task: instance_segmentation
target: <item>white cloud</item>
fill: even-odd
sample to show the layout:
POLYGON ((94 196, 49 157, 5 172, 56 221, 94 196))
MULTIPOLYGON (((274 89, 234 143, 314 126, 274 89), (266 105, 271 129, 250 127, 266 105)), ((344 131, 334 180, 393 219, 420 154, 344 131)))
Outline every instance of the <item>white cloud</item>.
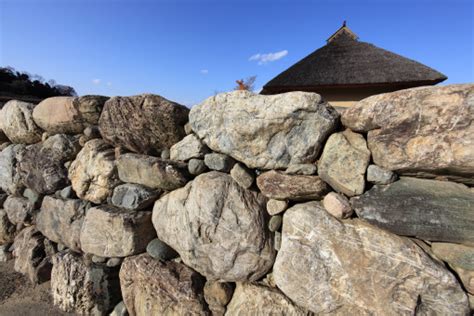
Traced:
POLYGON ((204 69, 200 70, 200 73, 206 75, 209 73, 208 69, 204 69))
POLYGON ((267 53, 263 54, 259 53, 254 55, 249 58, 249 61, 258 61, 258 64, 261 65, 278 60, 288 55, 288 51, 286 50, 282 50, 282 51, 271 53, 267 53))
POLYGON ((93 79, 92 82, 93 84, 98 85, 100 84, 101 80, 99 79, 93 79))

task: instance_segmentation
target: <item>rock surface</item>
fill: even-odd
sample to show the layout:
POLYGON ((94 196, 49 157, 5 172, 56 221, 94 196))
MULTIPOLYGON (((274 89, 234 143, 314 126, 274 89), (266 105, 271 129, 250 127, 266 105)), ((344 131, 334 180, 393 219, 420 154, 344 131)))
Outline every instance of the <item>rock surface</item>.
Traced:
POLYGON ((21 180, 20 175, 17 171, 17 166, 20 157, 25 149, 25 145, 20 144, 16 145, 13 144, 8 146, 0 152, 0 186, 3 191, 11 195, 20 194, 24 186, 21 180))
POLYGON ((163 160, 159 158, 143 155, 129 153, 121 155, 117 161, 117 166, 119 178, 124 182, 140 184, 153 189, 172 190, 179 188, 185 185, 188 180, 188 174, 186 164, 163 160))
POLYGON ((151 241, 147 244, 146 250, 149 255, 155 259, 157 259, 165 261, 173 259, 179 256, 179 254, 166 244, 157 238, 156 238, 151 241))
POLYGON ((145 251, 147 244, 156 236, 151 221, 151 212, 140 211, 142 212, 119 209, 115 207, 106 205, 90 208, 87 212, 82 227, 80 235, 80 239, 81 247, 84 252, 104 257, 122 257, 134 255, 145 251))
POLYGON ((8 218, 10 222, 16 225, 30 225, 34 223, 37 211, 35 208, 34 204, 30 202, 27 198, 15 196, 9 196, 4 203, 4 209, 7 214, 8 218))
POLYGON ((205 165, 210 169, 213 170, 224 172, 229 172, 232 168, 236 162, 235 161, 235 160, 228 156, 224 154, 216 153, 210 153, 205 155, 204 160, 205 165))
POLYGON ((468 270, 474 271, 474 247, 470 247, 465 245, 448 243, 441 243, 435 242, 431 244, 431 248, 434 254, 443 261, 447 262, 451 265, 459 267, 468 270))
POLYGON ((122 208, 130 210, 141 210, 151 206, 161 193, 159 190, 154 190, 138 184, 126 183, 127 184, 120 185, 114 188, 113 194, 111 199, 111 203, 116 206, 122 208))
POLYGON ((205 300, 208 304, 213 316, 224 315, 226 309, 226 305, 228 304, 232 297, 234 290, 233 284, 227 282, 207 281, 204 287, 204 296, 205 300))
POLYGON ((158 153, 165 148, 169 148, 180 140, 185 136, 184 125, 187 121, 188 114, 189 110, 183 106, 157 95, 146 94, 128 97, 113 97, 106 102, 103 111, 99 120, 99 127, 102 137, 107 141, 116 146, 120 146, 126 148, 131 151, 144 154, 151 153, 158 153))
POLYGON ((207 168, 203 160, 197 159, 191 159, 188 163, 188 170, 191 175, 196 175, 194 176, 204 173, 207 169, 207 168))
POLYGON ((0 125, 1 125, 3 131, 10 141, 14 143, 31 144, 41 141, 42 130, 34 123, 32 114, 35 106, 34 104, 16 100, 11 100, 5 104, 1 110, 0 120, 1 119, 0 125))
POLYGON ((142 316, 151 315, 209 315, 202 293, 205 280, 196 272, 182 264, 171 261, 163 262, 152 258, 146 254, 126 258, 123 263, 120 272, 120 282, 124 302, 130 315, 142 316))
POLYGON ((83 315, 104 315, 113 308, 120 299, 120 288, 118 274, 118 270, 108 268, 103 265, 98 265, 91 263, 86 263, 82 257, 71 252, 62 252, 57 254, 53 258, 53 267, 51 275, 51 290, 54 304, 64 311, 69 312, 74 312, 83 315))
POLYGON ((398 181, 387 186, 375 186, 363 195, 356 198, 351 199, 351 203, 358 216, 369 222, 399 235, 414 236, 421 239, 435 241, 443 241, 457 243, 465 243, 474 245, 474 207, 474 193, 464 185, 451 182, 403 177, 398 181))
POLYGON ((268 169, 286 168, 289 164, 310 163, 315 161, 322 147, 323 142, 336 127, 339 120, 339 114, 318 95, 314 93, 298 92, 292 92, 269 96, 258 95, 247 91, 236 91, 219 94, 209 98, 199 105, 193 107, 189 115, 189 119, 193 130, 208 147, 215 151, 229 155, 251 168, 268 169))
POLYGON ((335 217, 339 219, 343 219, 348 218, 354 213, 348 199, 344 196, 334 192, 330 192, 324 197, 323 202, 324 207, 328 213, 335 217))
POLYGON ((9 243, 13 242, 16 232, 16 226, 12 223, 11 223, 5 210, 4 209, 0 209, 0 245, 8 244, 9 243))
POLYGON ((384 169, 376 165, 369 165, 367 169, 367 181, 375 184, 379 184, 383 185, 392 183, 397 180, 397 175, 393 172, 389 170, 384 169))
POLYGON ((468 313, 468 300, 454 276, 442 266, 435 262, 420 248, 408 239, 394 235, 357 219, 341 222, 325 212, 318 202, 310 202, 303 204, 299 204, 287 210, 284 215, 281 249, 278 253, 273 272, 276 284, 285 294, 297 304, 308 309, 317 314, 358 315, 398 315, 419 314, 426 315, 437 314, 464 315, 468 313))
POLYGON ((332 134, 326 143, 321 157, 318 164, 318 175, 334 189, 349 196, 359 195, 364 192, 365 184, 365 174, 370 158, 370 152, 367 148, 366 142, 363 136, 346 129, 344 132, 332 134))
POLYGON ((112 193, 113 188, 119 184, 117 169, 115 165, 115 153, 113 148, 100 139, 95 139, 86 143, 75 159, 71 164, 69 171, 69 177, 73 188, 79 198, 99 204, 105 201, 112 193))
POLYGON ((245 189, 249 189, 252 186, 255 179, 253 172, 240 163, 236 163, 230 171, 230 174, 233 179, 241 186, 245 189))
POLYGON ((465 84, 434 87, 423 87, 403 90, 391 93, 381 94, 364 99, 343 113, 342 118, 343 124, 355 131, 368 132, 368 146, 372 153, 375 164, 389 170, 395 171, 400 174, 432 177, 438 175, 443 175, 451 180, 474 184, 474 122, 474 84, 465 84))
POLYGON ((288 167, 285 171, 285 173, 289 174, 306 175, 313 175, 317 173, 317 166, 313 164, 293 164, 288 166, 288 167))
POLYGON ((262 194, 271 199, 282 200, 293 200, 298 201, 322 199, 325 194, 330 190, 326 183, 321 180, 319 176, 291 175, 278 171, 273 170, 264 173, 257 177, 257 187, 261 190, 262 194))
POLYGON ((178 252, 184 263, 206 276, 208 280, 234 281, 243 280, 255 281, 262 276, 271 268, 274 258, 273 242, 271 234, 267 229, 267 216, 265 210, 266 199, 256 192, 243 189, 227 174, 213 171, 199 176, 183 188, 174 191, 160 198, 155 204, 153 211, 153 222, 159 238, 178 252))
POLYGON ((193 134, 185 136, 182 140, 175 144, 170 148, 170 160, 185 161, 189 160, 193 158, 203 158, 205 154, 209 152, 209 149, 193 134))
POLYGON ((281 213, 285 211, 288 207, 288 202, 285 200, 279 200, 269 199, 267 203, 267 211, 269 214, 270 215, 276 215, 281 213))

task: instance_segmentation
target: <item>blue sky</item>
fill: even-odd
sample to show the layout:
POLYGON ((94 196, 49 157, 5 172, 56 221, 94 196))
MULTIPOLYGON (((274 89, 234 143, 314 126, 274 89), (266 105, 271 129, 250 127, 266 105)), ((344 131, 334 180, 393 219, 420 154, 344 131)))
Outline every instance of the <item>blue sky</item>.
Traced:
POLYGON ((0 66, 8 66, 73 86, 79 94, 130 95, 147 92, 159 94, 187 105, 194 105, 216 92, 232 90, 235 80, 257 75, 256 87, 259 88, 276 75, 324 44, 326 39, 341 26, 343 20, 347 20, 348 25, 362 40, 418 61, 438 70, 450 77, 446 83, 474 82, 474 24, 473 1, 400 0, 358 1, 245 1, 193 1, 71 0, 0 0, 0 66))

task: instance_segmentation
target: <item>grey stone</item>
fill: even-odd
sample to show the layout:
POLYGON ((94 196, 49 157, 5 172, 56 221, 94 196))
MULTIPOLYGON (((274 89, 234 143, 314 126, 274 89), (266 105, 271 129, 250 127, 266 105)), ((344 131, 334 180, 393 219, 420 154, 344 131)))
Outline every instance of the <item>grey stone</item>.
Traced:
POLYGON ((122 208, 132 210, 140 210, 145 209, 152 205, 162 192, 159 190, 154 190, 138 184, 127 183, 127 184, 120 185, 114 188, 113 194, 111 199, 111 203, 116 206, 122 208))
POLYGON ((16 100, 11 100, 5 104, 1 110, 0 118, 1 122, 0 123, 3 131, 10 141, 14 143, 31 144, 41 141, 42 131, 34 122, 32 113, 35 106, 34 104, 16 100))
POLYGON ((109 315, 110 316, 127 316, 129 315, 127 310, 123 301, 121 301, 115 306, 113 310, 109 315))
POLYGON ((233 167, 230 172, 231 177, 241 186, 245 189, 249 189, 253 184, 255 180, 255 177, 251 170, 250 170, 243 165, 239 163, 236 163, 233 167))
POLYGON ((193 158, 203 158, 205 154, 209 152, 209 150, 206 145, 203 144, 194 134, 190 134, 185 137, 180 141, 172 146, 171 145, 170 152, 170 160, 185 161, 189 160, 193 158))
POLYGON ((23 197, 27 198, 32 205, 36 208, 40 206, 42 201, 43 196, 32 190, 28 188, 26 188, 23 193, 23 197))
POLYGON ((189 173, 196 176, 203 173, 207 170, 207 168, 203 160, 197 159, 191 159, 188 163, 188 169, 189 173))
POLYGON ((431 249, 434 254, 443 261, 448 262, 451 266, 455 266, 466 270, 470 270, 474 271, 474 247, 458 244, 433 242, 431 245, 431 249))
POLYGON ((83 133, 87 140, 89 140, 102 137, 101 136, 100 133, 98 126, 87 126, 83 131, 83 133))
POLYGON ((276 216, 272 216, 270 219, 268 227, 271 232, 274 232, 280 229, 282 222, 282 216, 280 215, 274 215, 276 216))
POLYGON ((108 258, 103 257, 94 255, 91 258, 91 260, 92 262, 97 264, 106 263, 108 259, 108 258))
POLYGON ((16 225, 30 225, 34 223, 37 211, 34 205, 27 198, 15 196, 9 196, 6 200, 4 204, 4 209, 8 216, 10 222, 16 225))
POLYGON ((16 232, 16 226, 12 223, 11 223, 5 210, 4 209, 0 209, 0 245, 9 243, 13 242, 16 232))
POLYGON ((324 207, 328 213, 335 217, 339 219, 343 219, 351 217, 353 211, 349 201, 346 197, 340 194, 334 192, 330 192, 324 197, 323 202, 324 207))
POLYGON ((228 156, 223 154, 217 153, 209 153, 211 154, 206 154, 204 157, 204 162, 205 164, 209 169, 224 172, 229 172, 235 164, 235 160, 228 156))
POLYGON ((167 160, 170 159, 170 150, 167 148, 166 148, 162 150, 160 154, 161 159, 167 160))
POLYGON ((0 186, 3 191, 10 195, 21 194, 24 187, 19 174, 16 167, 19 161, 21 154, 25 149, 25 145, 20 144, 16 145, 12 144, 3 149, 0 155, 0 186))
POLYGON ((281 247, 281 241, 282 237, 281 236, 281 232, 276 231, 274 237, 274 247, 276 251, 279 251, 281 247))
POLYGON ((397 175, 393 172, 389 170, 384 169, 376 165, 369 165, 367 169, 367 181, 376 184, 380 184, 382 185, 389 184, 397 180, 397 175))
POLYGON ((106 266, 109 267, 115 267, 119 266, 122 262, 123 259, 121 258, 111 258, 107 260, 106 266))
POLYGON ((0 262, 6 262, 12 259, 13 257, 12 253, 9 251, 10 245, 8 244, 4 244, 0 245, 0 262))
POLYGON ((287 209, 288 205, 288 201, 284 200, 279 200, 269 199, 266 206, 267 208, 267 212, 271 215, 275 215, 279 214, 283 212, 287 209))
POLYGON ((179 256, 179 254, 170 247, 168 245, 157 238, 156 238, 149 242, 146 248, 147 253, 152 257, 156 259, 163 260, 165 261, 173 259, 179 256))
POLYGON ((288 166, 288 167, 285 171, 285 173, 289 174, 304 175, 312 175, 316 174, 317 170, 317 166, 313 164, 293 164, 288 166))
POLYGON ((75 193, 72 188, 72 186, 68 186, 61 190, 59 194, 61 198, 66 199, 73 198, 75 197, 75 193))
POLYGON ((208 147, 214 151, 226 154, 243 163, 250 168, 267 169, 282 169, 291 164, 310 163, 314 162, 319 154, 325 140, 338 124, 339 114, 317 94, 304 92, 292 92, 269 96, 254 94, 247 91, 235 91, 216 95, 193 107, 189 115, 189 120, 193 130, 197 135, 208 147))

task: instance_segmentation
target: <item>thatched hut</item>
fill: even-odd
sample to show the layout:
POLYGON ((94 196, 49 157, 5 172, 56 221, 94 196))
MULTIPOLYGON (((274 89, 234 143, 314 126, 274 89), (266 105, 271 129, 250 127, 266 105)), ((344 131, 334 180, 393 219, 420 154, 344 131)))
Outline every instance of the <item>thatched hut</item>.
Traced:
POLYGON ((371 95, 425 85, 433 85, 448 79, 445 75, 433 69, 418 62, 380 48, 368 43, 359 41, 357 35, 348 28, 344 22, 343 26, 328 38, 326 45, 318 49, 271 80, 263 87, 262 94, 275 94, 292 91, 304 91, 317 92, 333 105, 337 107, 347 107, 360 100, 371 95))

